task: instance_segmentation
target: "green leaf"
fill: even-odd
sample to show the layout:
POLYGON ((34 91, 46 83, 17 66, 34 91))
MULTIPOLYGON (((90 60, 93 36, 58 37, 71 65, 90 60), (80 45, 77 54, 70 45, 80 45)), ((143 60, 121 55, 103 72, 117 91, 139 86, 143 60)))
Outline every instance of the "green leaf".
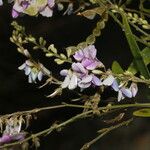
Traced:
POLYGON ((148 79, 150 78, 150 74, 148 69, 144 62, 144 61, 141 55, 141 52, 137 43, 132 32, 127 19, 126 14, 125 16, 124 12, 121 12, 122 18, 123 18, 123 22, 125 33, 128 43, 130 47, 131 52, 134 58, 136 67, 137 67, 138 71, 140 71, 141 75, 148 79))
MULTIPOLYGON (((144 48, 141 52, 141 54, 144 60, 145 65, 146 65, 150 64, 150 48, 148 47, 144 48)), ((136 66, 135 61, 133 61, 128 68, 128 70, 126 71, 133 73, 131 74, 135 74, 139 71, 138 70, 136 66)))
POLYGON ((114 61, 112 65, 112 72, 116 74, 122 74, 124 71, 120 65, 117 61, 114 61))
POLYGON ((58 59, 56 58, 54 61, 59 65, 64 63, 64 60, 58 59))
POLYGON ((133 115, 139 117, 150 117, 150 108, 143 108, 145 109, 141 109, 133 112, 133 115))
POLYGON ((144 62, 147 66, 150 62, 150 47, 147 47, 143 49, 141 53, 142 56, 144 60, 144 62))

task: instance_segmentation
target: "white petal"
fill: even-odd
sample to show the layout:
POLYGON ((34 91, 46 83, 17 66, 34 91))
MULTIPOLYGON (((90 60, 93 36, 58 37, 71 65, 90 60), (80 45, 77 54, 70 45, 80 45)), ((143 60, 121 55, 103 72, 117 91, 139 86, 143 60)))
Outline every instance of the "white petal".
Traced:
POLYGON ((77 76, 74 74, 73 74, 70 81, 68 88, 71 90, 75 89, 77 86, 77 76))
POLYGON ((31 68, 27 66, 26 66, 24 70, 25 70, 25 75, 29 75, 31 72, 31 68))
POLYGON ((25 69, 26 65, 26 63, 25 63, 18 67, 19 70, 21 70, 25 69))
POLYGON ((42 11, 39 13, 43 16, 50 17, 53 15, 53 10, 51 10, 48 6, 46 7, 45 7, 43 11, 42 11))
POLYGON ((31 73, 28 77, 28 82, 31 83, 33 82, 31 75, 31 73))
POLYGON ((35 82, 38 75, 38 73, 36 72, 32 72, 31 70, 31 75, 33 82, 35 82))
POLYGON ((122 95, 122 91, 119 90, 118 93, 118 102, 120 102, 123 98, 124 100, 124 96, 122 95))
POLYGON ((70 78, 68 74, 65 78, 65 80, 63 82, 61 86, 63 88, 67 88, 70 82, 70 78))
POLYGON ((112 85, 113 81, 114 83, 115 78, 111 75, 110 75, 103 81, 103 85, 109 86, 112 85))
POLYGON ((43 74, 41 70, 38 74, 38 80, 41 81, 43 76, 43 74))

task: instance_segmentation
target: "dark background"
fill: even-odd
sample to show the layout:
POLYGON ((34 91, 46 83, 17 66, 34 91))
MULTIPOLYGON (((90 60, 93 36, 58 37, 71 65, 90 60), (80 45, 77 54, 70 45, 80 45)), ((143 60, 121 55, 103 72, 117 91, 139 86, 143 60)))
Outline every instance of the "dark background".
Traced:
MULTIPOLYGON (((12 28, 10 24, 12 20, 9 6, 0 7, 0 115, 22 110, 26 110, 34 108, 59 104, 63 101, 69 102, 69 98, 73 96, 70 92, 66 91, 62 98, 48 99, 44 97, 51 92, 53 88, 52 86, 48 86, 42 89, 38 89, 39 84, 31 84, 27 83, 27 78, 22 71, 17 69, 26 59, 18 53, 15 46, 9 40, 10 35, 11 37, 12 28)), ((44 36, 48 43, 54 43, 61 52, 66 46, 75 45, 84 40, 91 32, 96 23, 96 19, 91 21, 81 17, 72 15, 73 16, 64 16, 56 15, 52 18, 38 17, 37 18, 26 16, 18 18, 17 20, 20 24, 25 25, 27 33, 31 33, 36 37, 44 36)), ((133 123, 127 127, 123 127, 114 131, 103 138, 93 146, 92 145, 91 150, 150 150, 150 126, 149 128, 150 118, 135 118, 133 123)), ((41 139, 41 147, 38 149, 45 150, 79 150, 82 145, 92 139, 96 136, 96 131, 104 126, 104 123, 100 117, 96 119, 86 119, 72 124, 58 133, 56 132, 48 136, 41 139)), ((111 20, 106 24, 106 28, 102 31, 102 35, 97 39, 96 46, 98 50, 98 58, 109 68, 114 60, 116 60, 125 68, 129 65, 132 59, 124 34, 120 28, 111 20)), ((62 109, 59 110, 43 112, 37 115, 38 119, 32 122, 28 130, 32 130, 33 133, 49 127, 56 120, 62 121, 80 112, 76 109, 62 109)), ((45 58, 41 52, 37 52, 36 57, 57 75, 59 74, 59 69, 55 63, 45 58)), ((148 89, 141 85, 139 88, 139 92, 136 98, 136 101, 150 101, 144 96, 149 93, 148 89)), ((103 97, 102 101, 102 105, 106 104, 106 100, 110 98, 112 93, 106 92, 103 97)), ((127 117, 130 117, 130 111, 127 117)))

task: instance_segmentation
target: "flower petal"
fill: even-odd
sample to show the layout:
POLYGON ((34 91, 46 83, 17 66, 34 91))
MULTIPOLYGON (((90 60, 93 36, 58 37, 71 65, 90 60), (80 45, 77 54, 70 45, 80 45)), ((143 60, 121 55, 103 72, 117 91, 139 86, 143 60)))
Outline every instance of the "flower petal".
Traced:
POLYGON ((80 50, 76 52, 73 56, 77 61, 81 61, 84 57, 83 52, 84 51, 80 50))
POLYGON ((81 83, 88 83, 92 81, 92 75, 86 75, 88 76, 84 76, 81 80, 81 83))
POLYGON ((73 63, 72 66, 73 71, 80 73, 86 74, 88 72, 86 70, 81 63, 73 63))
POLYGON ((112 84, 111 86, 115 91, 119 91, 119 86, 116 79, 115 79, 112 84))
POLYGON ((123 94, 124 95, 129 98, 133 97, 132 96, 132 93, 129 89, 122 87, 121 90, 123 94))
POLYGON ((38 74, 38 80, 41 81, 43 76, 43 74, 41 70, 38 74))
POLYGON ((53 15, 53 10, 47 6, 39 13, 43 16, 50 17, 53 15))
POLYGON ((135 97, 138 91, 138 88, 136 83, 132 83, 130 87, 131 93, 132 91, 132 96, 135 97))
POLYGON ((80 82, 79 81, 78 86, 83 89, 87 88, 91 86, 91 82, 87 83, 80 82))
POLYGON ((102 84, 102 83, 100 79, 94 75, 92 77, 92 83, 97 86, 103 85, 102 84))
POLYGON ((112 85, 115 79, 112 75, 110 75, 103 81, 103 85, 109 86, 112 85))
POLYGON ((77 76, 74 74, 73 74, 70 81, 68 88, 71 90, 75 89, 77 86, 77 76))
POLYGON ((118 93, 118 102, 120 102, 123 98, 124 100, 124 97, 122 93, 123 92, 119 90, 118 93))
POLYGON ((68 70, 66 69, 64 69, 60 71, 60 75, 65 76, 69 75, 68 74, 68 70))
POLYGON ((63 88, 67 88, 70 82, 70 78, 68 74, 65 78, 65 80, 63 82, 61 86, 63 88))

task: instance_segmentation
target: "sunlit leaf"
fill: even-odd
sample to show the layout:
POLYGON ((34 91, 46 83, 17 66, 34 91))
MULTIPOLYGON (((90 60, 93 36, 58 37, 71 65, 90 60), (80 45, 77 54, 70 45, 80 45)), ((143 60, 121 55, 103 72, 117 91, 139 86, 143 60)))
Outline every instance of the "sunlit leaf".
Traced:
POLYGON ((122 74, 124 72, 122 68, 118 62, 116 61, 114 61, 112 65, 112 72, 118 74, 122 74))
POLYGON ((145 109, 141 109, 133 112, 133 115, 139 117, 150 117, 150 108, 143 108, 145 109))

